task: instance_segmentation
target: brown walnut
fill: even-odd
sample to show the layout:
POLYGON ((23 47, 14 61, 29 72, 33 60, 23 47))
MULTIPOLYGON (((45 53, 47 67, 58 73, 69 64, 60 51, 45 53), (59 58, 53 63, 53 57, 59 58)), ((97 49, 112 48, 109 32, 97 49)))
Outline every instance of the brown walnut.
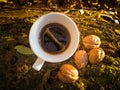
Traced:
POLYGON ((103 49, 101 48, 93 48, 95 49, 91 49, 88 54, 89 56, 89 60, 91 64, 95 64, 102 61, 105 56, 105 53, 103 49))
POLYGON ((101 43, 100 38, 98 36, 94 35, 89 35, 84 38, 83 39, 83 44, 85 48, 90 49, 95 48, 99 48, 99 47, 101 43))
POLYGON ((73 66, 69 64, 64 64, 64 66, 63 64, 58 72, 58 74, 57 74, 59 79, 65 83, 72 83, 76 81, 77 79, 78 81, 78 70, 73 66))
POLYGON ((88 63, 88 53, 87 55, 86 51, 82 50, 79 50, 75 53, 74 58, 75 64, 77 65, 78 69, 84 68, 88 63))

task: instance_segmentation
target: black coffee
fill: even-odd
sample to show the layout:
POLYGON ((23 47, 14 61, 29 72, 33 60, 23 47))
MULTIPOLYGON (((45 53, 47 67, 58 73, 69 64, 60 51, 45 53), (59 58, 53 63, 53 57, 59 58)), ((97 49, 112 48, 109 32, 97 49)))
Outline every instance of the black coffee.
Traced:
POLYGON ((67 49, 68 46, 70 41, 70 36, 68 30, 63 25, 56 23, 50 23, 52 24, 48 24, 44 27, 43 28, 40 34, 40 35, 39 39, 42 47, 45 51, 51 54, 57 54, 62 52, 66 49, 67 49))

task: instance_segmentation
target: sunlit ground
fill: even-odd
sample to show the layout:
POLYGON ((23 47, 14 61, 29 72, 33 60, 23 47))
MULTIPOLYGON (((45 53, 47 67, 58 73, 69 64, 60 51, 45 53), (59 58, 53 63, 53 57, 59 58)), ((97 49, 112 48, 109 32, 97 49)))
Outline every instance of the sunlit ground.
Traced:
POLYGON ((66 9, 60 8, 62 9, 56 8, 51 9, 49 8, 35 8, 37 7, 29 8, 31 7, 26 8, 22 7, 24 8, 19 10, 11 9, 5 9, 0 11, 0 65, 0 90, 37 90, 44 90, 57 90, 109 90, 116 90, 120 89, 120 53, 120 24, 117 24, 108 20, 102 18, 101 16, 101 12, 100 11, 92 10, 84 10, 85 13, 83 14, 78 10, 80 9, 66 9), (72 84, 68 84, 64 83, 57 78, 56 77, 57 73, 62 65, 66 63, 72 64, 73 66, 77 68, 74 62, 74 54, 72 57, 65 61, 60 63, 50 63, 46 62, 43 67, 39 72, 33 70, 32 66, 36 58, 36 56, 30 51, 26 51, 25 53, 26 48, 29 48, 26 50, 31 50, 29 44, 28 38, 29 36, 29 32, 32 25, 35 21, 37 19, 41 16, 45 14, 53 11, 56 12, 60 12, 65 14, 73 19, 77 25, 79 29, 80 33, 80 46, 79 50, 81 50, 85 49, 82 43, 82 39, 86 36, 92 34, 97 35, 101 40, 101 46, 104 50, 106 55, 103 61, 97 64, 93 65, 89 63, 88 64, 85 68, 78 70, 79 72, 79 80, 72 84), (19 49, 15 47, 20 46, 19 49), (22 49, 23 51, 20 50, 22 49))

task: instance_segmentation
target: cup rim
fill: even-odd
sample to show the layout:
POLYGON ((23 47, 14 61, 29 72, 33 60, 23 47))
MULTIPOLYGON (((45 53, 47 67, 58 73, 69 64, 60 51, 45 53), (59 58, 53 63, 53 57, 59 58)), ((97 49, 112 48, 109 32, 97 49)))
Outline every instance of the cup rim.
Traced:
POLYGON ((62 13, 54 12, 50 13, 49 13, 42 16, 35 21, 30 30, 29 37, 29 39, 30 45, 34 53, 39 57, 44 60, 48 62, 59 62, 64 61, 71 57, 75 52, 78 46, 79 42, 79 31, 76 24, 75 23, 71 18, 66 15, 62 13), (44 25, 45 24, 47 25, 48 24, 52 22, 56 22, 61 24, 65 26, 68 25, 70 25, 66 27, 70 29, 67 30, 71 32, 70 33, 71 39, 70 44, 64 52, 57 54, 51 54, 44 51, 39 44, 37 39, 38 39, 38 26, 40 27, 39 25, 46 26, 44 25), (49 21, 44 22, 46 23, 43 22, 43 21, 47 19, 49 21), (43 24, 43 25, 39 23, 43 23, 42 22, 45 23, 43 24), (75 30, 70 30, 72 28, 75 30), (64 18, 63 19, 63 20, 60 19, 64 18), (49 20, 50 19, 50 22, 49 20))

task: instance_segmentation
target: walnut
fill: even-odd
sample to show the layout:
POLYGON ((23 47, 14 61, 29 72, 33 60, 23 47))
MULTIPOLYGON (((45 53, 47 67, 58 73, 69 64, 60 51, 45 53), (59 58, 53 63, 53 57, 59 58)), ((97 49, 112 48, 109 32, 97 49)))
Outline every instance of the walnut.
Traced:
POLYGON ((88 56, 86 52, 87 51, 81 50, 80 50, 76 52, 74 56, 74 60, 76 65, 77 65, 78 69, 84 68, 88 63, 88 56))
POLYGON ((89 60, 91 64, 95 64, 102 61, 105 56, 105 53, 103 49, 101 48, 93 48, 95 49, 91 49, 88 54, 89 56, 89 60))
POLYGON ((60 70, 58 71, 58 75, 57 73, 59 79, 65 83, 72 83, 76 81, 77 79, 78 81, 78 70, 73 66, 69 64, 63 64, 65 65, 61 66, 60 70))
POLYGON ((83 39, 83 44, 85 48, 90 49, 95 48, 99 48, 99 47, 101 43, 100 38, 98 36, 94 35, 89 35, 84 38, 83 39))

